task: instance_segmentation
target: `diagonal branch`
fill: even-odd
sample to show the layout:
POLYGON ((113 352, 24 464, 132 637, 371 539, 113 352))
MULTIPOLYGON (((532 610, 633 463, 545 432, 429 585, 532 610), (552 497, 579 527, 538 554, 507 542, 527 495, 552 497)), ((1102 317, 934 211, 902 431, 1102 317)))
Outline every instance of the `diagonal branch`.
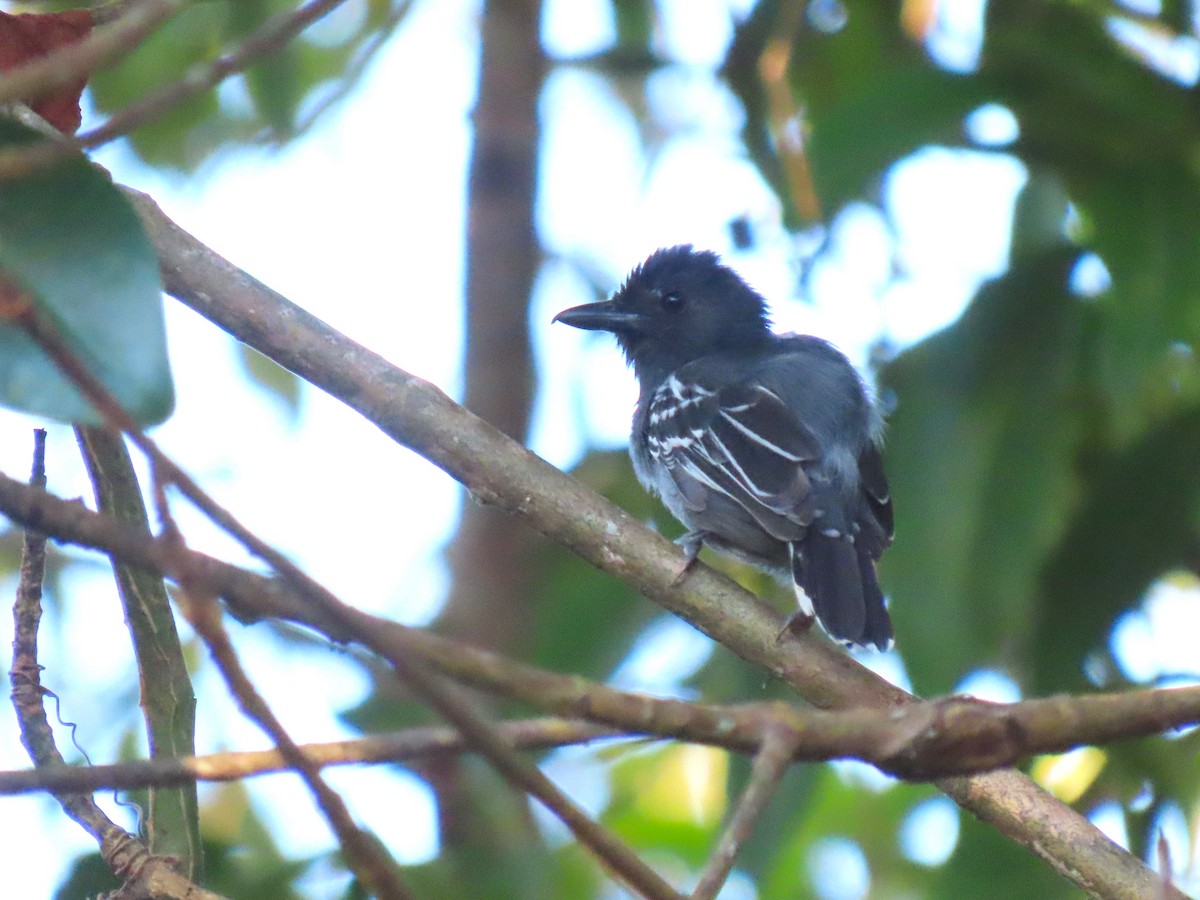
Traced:
MULTIPOLYGON (((228 262, 171 222, 146 195, 129 192, 157 251, 168 292, 239 339, 357 410, 394 439, 438 465, 464 484, 478 500, 522 516, 534 528, 627 583, 669 611, 676 613, 735 653, 777 674, 813 704, 827 708, 898 705, 914 698, 877 677, 814 633, 775 643, 783 623, 780 615, 710 568, 698 565, 681 584, 674 581, 683 561, 677 547, 460 407, 434 386, 400 370, 317 319, 228 262)), ((1112 842, 1088 821, 1013 770, 982 775, 941 780, 937 785, 965 808, 1047 861, 1061 874, 1092 893, 1105 896, 1147 896, 1159 881, 1138 859, 1112 842)))
MULTIPOLYGON (((157 542, 167 553, 167 568, 186 593, 189 602, 183 608, 202 637, 245 714, 266 731, 303 778, 330 823, 356 873, 381 898, 409 896, 390 857, 354 823, 340 797, 323 783, 318 768, 304 756, 249 682, 223 628, 215 602, 219 592, 208 588, 191 569, 192 558, 166 511, 165 484, 174 484, 211 520, 269 564, 299 592, 306 603, 345 625, 353 611, 221 507, 150 440, 64 341, 51 321, 18 295, 10 301, 9 319, 19 324, 114 429, 122 430, 149 458, 155 471, 155 487, 167 534, 157 542)), ((588 817, 536 767, 510 749, 457 691, 425 668, 419 653, 396 652, 387 658, 403 683, 453 725, 505 778, 536 798, 563 821, 584 847, 590 849, 612 872, 650 900, 678 900, 679 895, 611 831, 588 817)))
POLYGON ((713 853, 710 857, 692 894, 691 900, 715 900, 732 869, 737 853, 748 838, 770 801, 792 758, 799 741, 798 735, 785 727, 776 727, 767 732, 755 757, 749 781, 713 853))
MULTIPOLYGON (((411 896, 400 875, 399 868, 383 848, 355 823, 344 801, 322 778, 319 764, 313 760, 297 745, 251 682, 234 649, 221 620, 221 610, 214 597, 190 578, 185 578, 181 606, 190 623, 206 644, 222 676, 245 716, 257 725, 271 738, 288 767, 300 775, 335 834, 351 867, 367 889, 378 897, 401 900, 411 896)), ((187 552, 181 543, 176 545, 176 553, 183 556, 187 552)), ((186 563, 178 568, 186 571, 186 563)))

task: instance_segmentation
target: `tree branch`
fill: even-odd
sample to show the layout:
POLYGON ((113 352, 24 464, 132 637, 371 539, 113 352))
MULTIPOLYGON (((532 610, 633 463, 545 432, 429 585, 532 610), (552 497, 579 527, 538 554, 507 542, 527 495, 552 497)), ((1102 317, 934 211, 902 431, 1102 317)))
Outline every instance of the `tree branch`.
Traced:
MULTIPOLYGON (((188 620, 207 646, 221 674, 244 715, 271 738, 288 767, 300 775, 335 835, 352 871, 372 895, 389 900, 404 900, 411 896, 400 875, 399 867, 379 842, 375 841, 355 823, 340 795, 327 785, 320 773, 320 766, 297 745, 251 682, 234 649, 221 620, 221 610, 215 598, 198 579, 184 577, 181 606, 188 620)), ((179 542, 175 547, 175 553, 183 557, 189 551, 179 542)), ((176 569, 187 571, 186 561, 176 569)))
MULTIPOLYGON (((154 468, 156 493, 166 534, 157 544, 166 552, 166 568, 186 593, 185 613, 206 643, 243 712, 268 733, 305 781, 336 834, 354 871, 377 896, 396 899, 408 896, 398 871, 384 850, 356 826, 340 798, 321 779, 318 768, 308 761, 249 682, 222 626, 214 601, 220 594, 192 570, 193 555, 188 551, 167 510, 164 485, 173 484, 214 522, 275 569, 313 607, 345 626, 353 611, 262 539, 241 525, 229 511, 220 506, 150 440, 69 347, 48 317, 44 316, 15 288, 6 299, 6 318, 20 325, 103 417, 109 427, 121 430, 148 456, 154 468)), ((678 900, 679 895, 610 830, 587 816, 536 767, 513 752, 457 691, 425 668, 419 654, 400 652, 387 657, 404 684, 458 729, 502 776, 538 800, 565 823, 579 841, 616 875, 650 900, 678 900)))
POLYGON ((793 757, 799 738, 796 733, 784 727, 776 727, 767 732, 754 759, 750 778, 714 851, 710 856, 690 900, 715 900, 731 871, 738 851, 752 833, 754 827, 766 808, 793 757))
POLYGON ((185 564, 173 558, 178 550, 138 529, 0 474, 0 511, 20 525, 55 535, 58 540, 105 552, 132 565, 166 575, 183 564, 192 583, 226 599, 239 619, 250 620, 272 617, 307 625, 337 642, 357 642, 391 663, 398 656, 416 657, 462 683, 563 716, 585 719, 630 735, 678 739, 756 753, 770 731, 784 726, 798 735, 792 759, 809 761, 855 757, 908 780, 927 780, 953 773, 976 772, 1010 764, 1030 755, 1148 735, 1200 723, 1200 686, 1081 696, 1060 696, 1002 705, 956 696, 880 709, 861 707, 829 712, 776 702, 718 706, 642 695, 523 664, 475 647, 367 614, 335 600, 341 611, 336 618, 286 581, 249 572, 188 549, 185 564))
MULTIPOLYGON (((677 547, 454 403, 434 386, 403 371, 321 322, 216 254, 172 223, 145 194, 129 193, 157 250, 168 291, 240 340, 354 408, 398 442, 430 460, 464 484, 476 499, 522 516, 534 528, 627 583, 664 608, 684 618, 730 650, 780 676, 809 701, 820 707, 893 706, 913 701, 911 696, 874 675, 828 642, 812 633, 776 643, 783 624, 781 615, 708 567, 697 565, 679 585, 673 581, 683 562, 677 547)), ((1145 896, 1160 886, 1154 873, 1083 818, 1015 771, 1004 771, 940 781, 937 785, 962 806, 1047 861, 1065 877, 1098 896, 1145 896)))
MULTIPOLYGON (((290 766, 278 749, 257 751, 228 752, 177 758, 163 757, 105 765, 79 766, 60 766, 0 772, 0 797, 43 791, 87 792, 105 789, 128 790, 152 787, 171 787, 204 781, 225 782, 290 770, 290 766)), ((319 766, 357 765, 377 763, 401 763, 423 758, 470 753, 471 747, 456 729, 441 726, 414 728, 398 732, 344 741, 304 744, 299 746, 307 757, 319 766)), ((554 718, 499 723, 494 726, 503 739, 516 750, 540 750, 583 744, 593 740, 627 736, 619 730, 582 721, 554 718)))

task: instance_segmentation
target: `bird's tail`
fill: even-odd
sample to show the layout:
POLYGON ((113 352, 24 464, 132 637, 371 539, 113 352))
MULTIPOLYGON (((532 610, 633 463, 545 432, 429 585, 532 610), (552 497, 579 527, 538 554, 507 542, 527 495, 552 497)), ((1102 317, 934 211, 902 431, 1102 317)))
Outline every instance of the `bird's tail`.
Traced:
POLYGON ((875 565, 869 554, 841 535, 824 534, 814 529, 802 540, 791 544, 792 575, 802 610, 810 601, 812 610, 831 637, 859 645, 873 644, 883 651, 891 644, 892 627, 875 571, 875 565))

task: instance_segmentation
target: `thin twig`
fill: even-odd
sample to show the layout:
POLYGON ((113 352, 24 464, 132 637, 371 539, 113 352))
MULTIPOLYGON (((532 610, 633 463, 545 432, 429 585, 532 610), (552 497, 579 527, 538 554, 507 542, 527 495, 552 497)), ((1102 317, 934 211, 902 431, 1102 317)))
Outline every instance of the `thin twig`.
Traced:
POLYGON ((456 727, 470 746, 484 756, 505 779, 537 799, 569 828, 580 844, 587 848, 616 876, 649 900, 682 900, 682 896, 645 863, 611 830, 589 817, 534 765, 515 753, 491 724, 481 720, 458 689, 446 683, 420 663, 418 654, 398 653, 388 657, 405 684, 412 688, 447 721, 456 727))
MULTIPOLYGON (((42 702, 45 691, 41 684, 37 640, 40 625, 42 589, 45 569, 46 535, 29 529, 24 532, 19 583, 13 612, 14 620, 13 660, 10 675, 13 702, 17 715, 23 745, 36 766, 60 766, 66 764, 57 748, 42 702)), ((90 796, 64 793, 56 796, 65 811, 100 842, 117 827, 96 805, 90 796)), ((44 489, 46 482, 44 463, 46 431, 38 429, 35 433, 34 461, 31 482, 35 486, 44 489)))
POLYGON ((691 900, 714 900, 727 879, 739 850, 748 838, 771 799, 779 782, 789 766, 798 743, 798 735, 784 726, 768 730, 753 763, 750 778, 728 823, 706 865, 691 896, 691 900))
POLYGON ((180 605, 189 621, 208 647, 217 666, 243 713, 269 736, 288 765, 301 776, 337 837, 349 865, 366 888, 376 897, 401 900, 411 896, 400 877, 398 867, 378 843, 357 826, 340 796, 326 784, 320 773, 320 765, 298 746, 254 687, 241 664, 221 620, 221 612, 213 596, 185 577, 180 605))
MULTIPOLYGON (((232 51, 187 73, 179 80, 163 87, 137 102, 115 113, 103 124, 79 136, 80 145, 85 148, 98 146, 130 132, 138 127, 158 119, 186 100, 215 86, 226 78, 243 70, 252 64, 285 48, 290 41, 316 21, 347 1, 345 0, 310 0, 310 2, 294 10, 277 13, 265 22, 232 51)), ((4 160, 0 155, 0 172, 3 172, 4 160)))
POLYGON ((0 179, 20 176, 81 151, 99 146, 159 119, 192 97, 204 92, 263 58, 283 49, 297 34, 347 0, 312 0, 304 6, 272 16, 232 51, 206 64, 194 67, 179 78, 113 114, 101 125, 73 137, 50 139, 15 149, 0 151, 0 179))
POLYGON ((27 102, 39 99, 85 79, 113 59, 129 52, 166 21, 178 13, 187 4, 187 0, 144 0, 128 7, 118 19, 95 29, 89 36, 77 42, 65 45, 44 56, 27 62, 0 75, 0 105, 19 101, 27 102))
MULTIPOLYGON (((291 768, 280 751, 276 750, 229 752, 182 758, 163 757, 106 765, 53 767, 0 772, 0 797, 42 791, 93 791, 105 789, 127 790, 185 785, 203 781, 226 782, 285 771, 291 768)), ((299 745, 306 757, 321 767, 403 762, 466 753, 472 749, 457 730, 443 726, 429 726, 350 740, 299 745)), ((595 740, 628 737, 623 731, 578 720, 551 718, 498 723, 492 726, 508 744, 517 750, 543 750, 582 744, 595 740)))
MULTIPOLYGON (((340 797, 325 785, 319 774, 319 768, 308 762, 252 687, 228 641, 215 604, 190 581, 186 570, 178 562, 187 558, 186 550, 169 517, 161 487, 167 482, 175 484, 204 511, 215 510, 214 520, 255 546, 265 546, 213 500, 149 439, 97 378, 85 367, 47 318, 40 316, 33 304, 16 297, 8 300, 7 319, 20 325, 103 417, 108 426, 123 432, 150 457, 154 471, 159 511, 169 535, 165 544, 176 559, 172 574, 193 600, 188 610, 198 631, 206 641, 220 669, 246 714, 269 734, 305 780, 342 845, 347 860, 358 876, 382 897, 408 897, 394 862, 387 856, 381 844, 368 838, 354 823, 340 797)), ((283 560, 281 555, 266 547, 268 554, 283 560)), ((300 575, 289 562, 285 567, 300 575)))

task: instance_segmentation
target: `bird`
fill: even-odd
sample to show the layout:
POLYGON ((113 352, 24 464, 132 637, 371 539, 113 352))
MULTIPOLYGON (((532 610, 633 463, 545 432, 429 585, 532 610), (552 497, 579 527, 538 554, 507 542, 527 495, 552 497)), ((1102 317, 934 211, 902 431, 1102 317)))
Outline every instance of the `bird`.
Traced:
POLYGON ((688 529, 679 540, 687 558, 681 580, 704 545, 771 573, 794 588, 799 607, 782 634, 808 629, 815 618, 832 638, 845 644, 889 649, 894 633, 875 565, 894 537, 894 513, 882 459, 883 418, 872 392, 849 359, 829 342, 813 335, 774 333, 765 299, 713 252, 684 244, 657 250, 635 267, 611 298, 562 310, 552 321, 613 334, 638 380, 639 393, 632 424, 630 453, 637 479, 688 529))

